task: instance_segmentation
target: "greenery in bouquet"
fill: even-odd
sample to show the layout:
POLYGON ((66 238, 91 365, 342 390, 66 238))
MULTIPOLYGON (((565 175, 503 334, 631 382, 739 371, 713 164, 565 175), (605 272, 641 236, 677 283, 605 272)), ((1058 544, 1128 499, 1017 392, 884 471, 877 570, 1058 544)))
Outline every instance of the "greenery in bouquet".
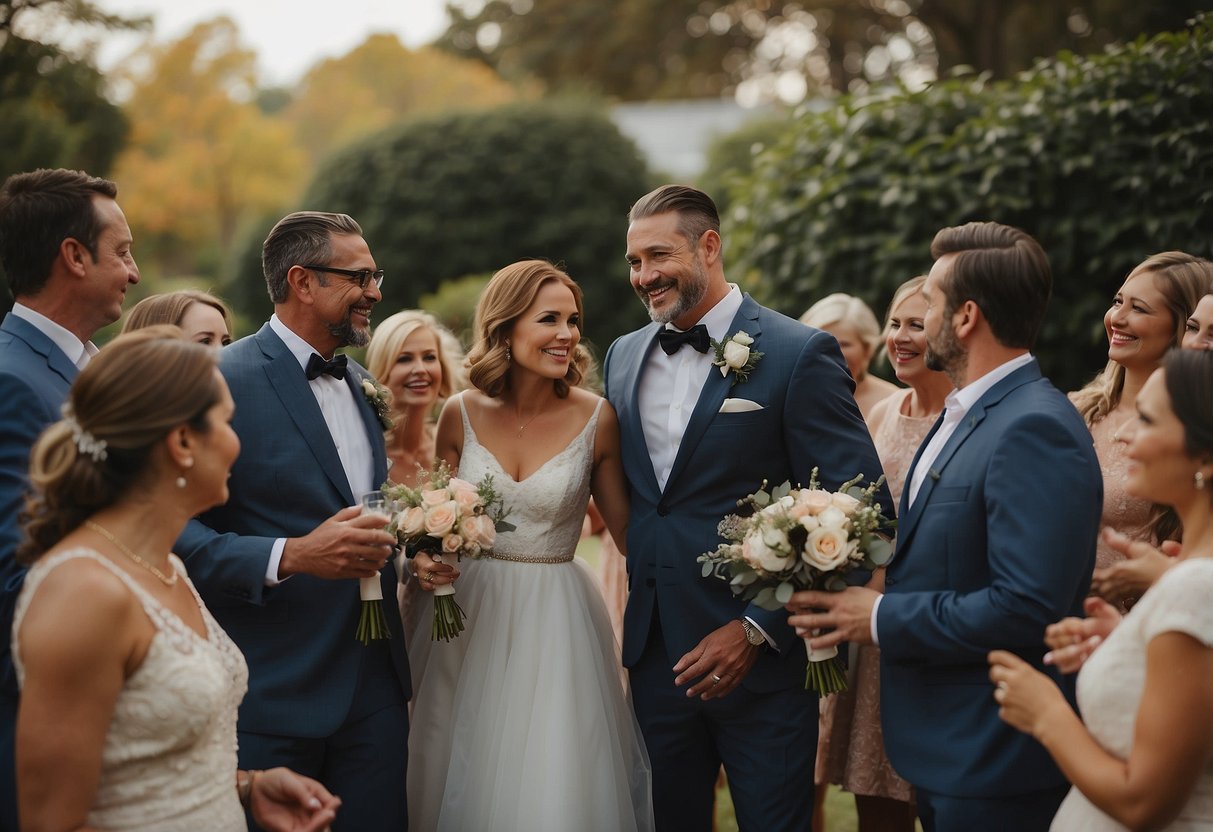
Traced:
MULTIPOLYGON (((727 580, 733 593, 763 608, 774 611, 786 604, 796 590, 840 591, 847 585, 845 575, 857 569, 873 570, 887 564, 892 555, 892 544, 882 535, 896 525, 885 516, 875 497, 884 481, 883 476, 861 488, 862 473, 832 492, 821 488, 814 467, 808 487, 793 489, 788 481, 768 491, 764 480, 763 488, 737 501, 740 511, 723 518, 717 531, 726 542, 699 557, 703 576, 727 580)), ((824 695, 847 687, 835 651, 815 656, 812 650, 805 685, 824 695)))
MULTIPOLYGON (((446 461, 439 461, 432 470, 422 471, 416 486, 385 484, 383 490, 397 506, 389 527, 411 556, 424 550, 440 563, 456 562, 463 557, 479 557, 491 551, 498 532, 511 531, 515 527, 505 520, 509 513, 494 485, 492 475, 486 475, 477 485, 454 477, 446 461)), ((466 615, 454 600, 454 586, 444 585, 434 589, 434 614, 431 639, 448 641, 464 630, 466 615)))

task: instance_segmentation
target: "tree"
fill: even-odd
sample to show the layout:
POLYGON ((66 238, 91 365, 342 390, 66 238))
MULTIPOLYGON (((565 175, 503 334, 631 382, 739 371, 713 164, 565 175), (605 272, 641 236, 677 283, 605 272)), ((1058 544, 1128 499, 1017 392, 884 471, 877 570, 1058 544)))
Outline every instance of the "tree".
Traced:
POLYGON ((126 108, 133 124, 130 144, 119 160, 116 172, 124 191, 123 205, 139 243, 141 257, 166 272, 201 271, 214 276, 229 265, 241 221, 294 200, 302 182, 303 158, 287 124, 264 115, 254 103, 256 83, 254 54, 241 45, 235 23, 222 17, 194 26, 183 38, 165 45, 149 44, 120 70, 133 89, 126 108))
POLYGON ((884 308, 896 285, 930 268, 929 243, 938 229, 972 220, 995 220, 1023 228, 1040 240, 1050 258, 1055 277, 1053 298, 1037 350, 1046 371, 1064 388, 1075 388, 1104 364, 1106 345, 1101 316, 1128 270, 1153 252, 1176 248, 1209 258, 1213 251, 1206 229, 1213 227, 1213 84, 1213 16, 1209 16, 1188 33, 1159 35, 1088 58, 1066 53, 1009 82, 991 82, 979 75, 954 79, 918 92, 903 91, 872 97, 846 97, 827 113, 804 113, 752 160, 752 173, 733 188, 724 230, 741 282, 757 296, 793 316, 830 291, 846 291, 863 297, 874 308, 884 308))
MULTIPOLYGON (((585 106, 559 102, 508 105, 492 111, 457 113, 414 120, 394 127, 334 155, 319 169, 301 204, 349 213, 361 224, 375 258, 387 274, 383 288, 385 314, 416 305, 423 294, 435 290, 443 281, 492 272, 516 260, 539 257, 562 263, 584 289, 588 336, 600 345, 644 320, 643 307, 630 290, 623 255, 627 208, 650 187, 639 152, 604 115, 585 106)), ((265 288, 250 241, 238 279, 225 291, 241 307, 266 309, 265 288)))
POLYGON ((306 74, 295 91, 290 104, 283 109, 282 116, 295 127, 298 142, 316 164, 332 151, 407 118, 433 114, 455 108, 476 108, 497 106, 515 99, 517 92, 481 62, 458 57, 431 47, 412 50, 404 47, 394 34, 375 34, 344 56, 323 60, 306 74))

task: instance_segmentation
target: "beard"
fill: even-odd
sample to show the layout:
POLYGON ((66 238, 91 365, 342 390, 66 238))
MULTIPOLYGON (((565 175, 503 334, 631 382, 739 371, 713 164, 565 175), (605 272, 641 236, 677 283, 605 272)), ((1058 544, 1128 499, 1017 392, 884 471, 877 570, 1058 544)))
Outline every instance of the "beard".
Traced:
POLYGON ((368 330, 355 327, 352 321, 352 311, 347 310, 345 318, 340 323, 326 325, 331 335, 339 340, 341 346, 366 347, 370 341, 370 334, 368 330))
POLYGON ((967 363, 967 354, 950 326, 945 324, 934 338, 928 336, 924 362, 926 367, 931 370, 946 373, 955 385, 957 377, 961 375, 967 363))
POLYGON ((646 308, 652 321, 664 325, 684 316, 698 305, 705 295, 708 287, 708 278, 697 258, 692 264, 690 276, 680 281, 668 280, 651 288, 677 285, 677 296, 669 306, 658 311, 653 308, 646 292, 638 290, 637 292, 646 308))

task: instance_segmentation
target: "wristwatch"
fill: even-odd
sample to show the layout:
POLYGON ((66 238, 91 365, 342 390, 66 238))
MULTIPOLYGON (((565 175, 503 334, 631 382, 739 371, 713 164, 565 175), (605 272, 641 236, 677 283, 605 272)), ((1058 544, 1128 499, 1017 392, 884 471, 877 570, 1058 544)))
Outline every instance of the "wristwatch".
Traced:
POLYGON ((746 639, 751 646, 758 647, 762 647, 766 645, 766 639, 760 630, 749 620, 743 617, 739 619, 745 633, 746 639))

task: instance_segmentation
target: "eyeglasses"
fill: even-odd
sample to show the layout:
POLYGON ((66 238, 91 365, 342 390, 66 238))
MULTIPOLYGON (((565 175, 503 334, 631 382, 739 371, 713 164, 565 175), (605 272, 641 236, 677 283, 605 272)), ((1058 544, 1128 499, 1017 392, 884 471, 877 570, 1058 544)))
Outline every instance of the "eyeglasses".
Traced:
POLYGON ((302 268, 322 272, 334 274, 357 283, 361 289, 365 289, 372 280, 377 288, 381 288, 384 277, 384 270, 380 269, 374 271, 367 269, 352 270, 311 264, 302 264, 302 268))

